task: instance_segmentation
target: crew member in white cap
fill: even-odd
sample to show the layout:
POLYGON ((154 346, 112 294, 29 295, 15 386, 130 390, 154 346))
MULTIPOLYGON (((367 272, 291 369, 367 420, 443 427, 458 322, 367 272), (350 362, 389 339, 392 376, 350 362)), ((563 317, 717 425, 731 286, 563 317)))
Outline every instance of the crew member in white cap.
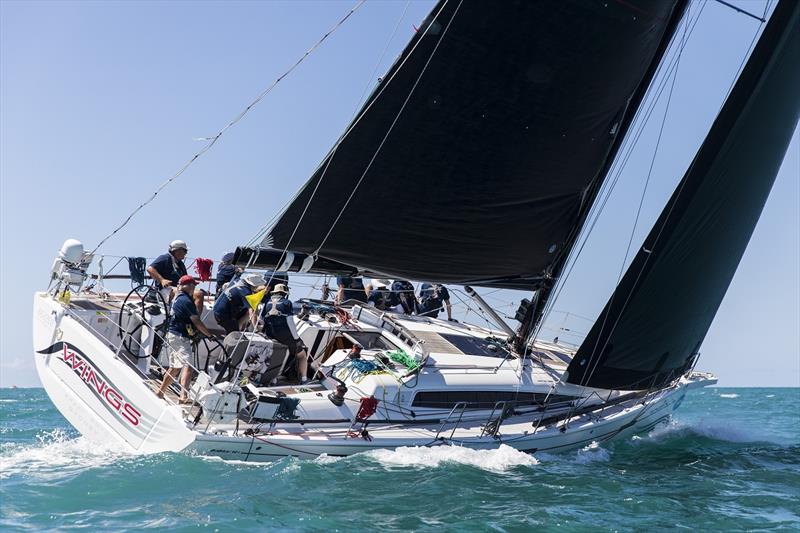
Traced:
POLYGON ((287 346, 290 354, 296 358, 296 369, 298 380, 301 384, 307 382, 308 356, 308 351, 305 345, 297 333, 292 316, 293 312, 293 304, 288 298, 288 287, 283 284, 277 284, 270 294, 270 300, 262 307, 262 316, 264 323, 264 331, 265 335, 287 346))
MULTIPOLYGON (((181 240, 175 240, 170 243, 168 252, 157 257, 147 268, 147 273, 155 280, 156 289, 160 290, 165 299, 170 302, 177 292, 175 290, 181 277, 187 275, 187 270, 184 261, 189 249, 185 241, 181 240)), ((194 291, 192 298, 199 312, 203 311, 204 292, 199 289, 194 291)))
POLYGON ((225 288, 216 299, 213 310, 215 319, 219 325, 225 329, 226 334, 235 331, 241 331, 246 323, 248 316, 254 324, 256 316, 246 297, 264 288, 266 284, 264 277, 256 273, 244 273, 237 282, 225 288))

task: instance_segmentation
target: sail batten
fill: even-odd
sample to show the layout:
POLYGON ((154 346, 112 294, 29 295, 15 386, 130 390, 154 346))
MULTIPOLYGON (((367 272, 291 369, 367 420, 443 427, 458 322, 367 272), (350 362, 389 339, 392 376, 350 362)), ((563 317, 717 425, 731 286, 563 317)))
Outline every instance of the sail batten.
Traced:
POLYGON ((686 0, 609 2, 561 1, 509 1, 489 6, 478 1, 440 2, 379 85, 348 130, 271 229, 263 244, 276 249, 314 255, 329 262, 391 277, 523 289, 537 288, 557 275, 686 6, 686 0))
POLYGON ((800 2, 780 1, 745 67, 688 170, 568 368, 568 382, 606 389, 641 389, 664 386, 691 367, 746 248, 775 179, 798 122, 800 110, 800 2))

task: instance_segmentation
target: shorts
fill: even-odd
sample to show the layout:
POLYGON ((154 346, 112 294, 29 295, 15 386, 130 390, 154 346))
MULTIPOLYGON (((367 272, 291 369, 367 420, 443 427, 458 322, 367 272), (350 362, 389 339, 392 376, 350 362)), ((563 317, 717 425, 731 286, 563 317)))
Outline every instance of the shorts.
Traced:
POLYGON ((169 368, 182 368, 188 365, 192 354, 192 344, 190 339, 168 331, 166 338, 166 345, 169 356, 169 368))
POLYGON ((217 323, 224 329, 226 334, 228 334, 235 331, 239 331, 239 320, 234 319, 229 317, 223 317, 220 315, 215 314, 214 317, 217 323))
POLYGON ((307 351, 307 348, 301 339, 294 339, 291 335, 287 334, 288 335, 278 335, 272 338, 278 342, 284 345, 288 348, 289 355, 293 357, 297 355, 298 352, 305 350, 307 351))

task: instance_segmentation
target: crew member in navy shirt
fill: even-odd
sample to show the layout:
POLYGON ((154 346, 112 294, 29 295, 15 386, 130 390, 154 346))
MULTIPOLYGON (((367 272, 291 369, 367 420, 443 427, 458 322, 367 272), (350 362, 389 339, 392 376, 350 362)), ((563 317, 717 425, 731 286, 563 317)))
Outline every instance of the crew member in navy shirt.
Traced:
POLYGON ((452 309, 447 288, 439 284, 423 283, 420 288, 419 315, 437 318, 443 306, 447 313, 448 320, 452 320, 452 309))
POLYGON ((246 298, 265 285, 265 280, 261 275, 254 273, 249 273, 241 276, 239 281, 225 288, 215 301, 213 309, 215 320, 225 330, 226 334, 241 330, 246 322, 245 318, 249 315, 252 320, 254 313, 246 298))
POLYGON ((390 310, 391 304, 390 293, 386 284, 383 280, 373 280, 369 285, 370 292, 367 303, 371 306, 381 311, 390 310))
POLYGON ((180 403, 188 403, 188 392, 192 374, 189 366, 192 353, 192 338, 197 330, 210 338, 211 334, 202 322, 195 304, 192 298, 197 282, 192 276, 185 275, 177 280, 177 295, 172 304, 172 312, 166 337, 166 346, 169 356, 169 368, 165 374, 161 385, 158 391, 158 396, 163 398, 165 392, 177 375, 182 370, 180 381, 181 386, 180 397, 180 403))
POLYGON ((396 311, 410 315, 417 311, 417 301, 414 294, 414 287, 409 281, 403 280, 396 280, 391 284, 390 303, 396 311))
POLYGON ((216 294, 218 297, 224 288, 225 284, 233 282, 242 272, 241 268, 236 267, 233 263, 234 255, 233 251, 223 255, 217 270, 217 277, 216 294))
POLYGON ((297 334, 292 316, 293 312, 293 303, 288 298, 288 288, 282 284, 278 284, 272 291, 270 299, 262 308, 263 330, 265 335, 287 346, 290 354, 296 361, 296 369, 299 382, 304 384, 307 380, 308 354, 307 348, 297 334))
MULTIPOLYGON (((177 285, 181 277, 187 275, 187 270, 183 260, 184 260, 188 252, 188 247, 185 241, 179 240, 175 240, 170 243, 168 252, 157 257, 147 268, 147 273, 155 280, 156 289, 160 290, 166 301, 171 301, 176 295, 174 289, 177 285)), ((203 290, 196 290, 192 296, 197 308, 197 312, 202 312, 203 308, 204 294, 203 290)))
POLYGON ((363 303, 367 303, 367 294, 361 277, 337 277, 338 292, 335 301, 338 306, 346 300, 356 300, 363 303))

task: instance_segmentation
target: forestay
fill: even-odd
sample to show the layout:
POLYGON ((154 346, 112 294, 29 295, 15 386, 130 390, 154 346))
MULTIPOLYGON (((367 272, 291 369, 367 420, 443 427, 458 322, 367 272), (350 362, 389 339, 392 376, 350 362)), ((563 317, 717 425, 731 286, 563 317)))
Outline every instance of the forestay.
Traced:
POLYGON ((568 370, 568 381, 599 388, 643 389, 660 387, 679 376, 691 366, 736 270, 765 203, 800 117, 800 1, 784 0, 778 4, 758 44, 699 151, 614 293, 573 359, 568 370))
MULTIPOLYGON (((447 0, 439 2, 345 133, 271 229, 261 246, 311 255, 335 264, 393 277, 473 285, 531 289, 556 277, 686 6, 685 0, 662 1, 636 0, 597 2, 584 0, 483 2, 447 0)), ((250 249, 239 253, 241 263, 254 258, 250 249)))

